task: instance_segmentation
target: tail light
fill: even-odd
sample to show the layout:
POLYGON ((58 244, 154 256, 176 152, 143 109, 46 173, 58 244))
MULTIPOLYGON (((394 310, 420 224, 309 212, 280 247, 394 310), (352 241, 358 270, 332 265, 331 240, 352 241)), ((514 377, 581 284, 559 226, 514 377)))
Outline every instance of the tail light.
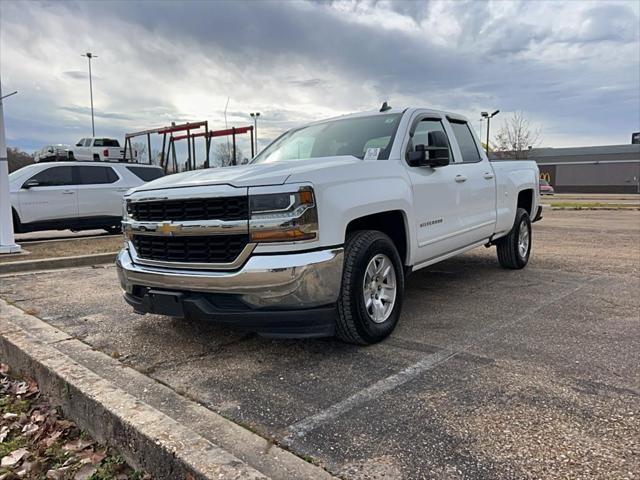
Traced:
POLYGON ((109 155, 109 150, 105 148, 103 152, 103 156, 106 157, 110 156, 109 155))

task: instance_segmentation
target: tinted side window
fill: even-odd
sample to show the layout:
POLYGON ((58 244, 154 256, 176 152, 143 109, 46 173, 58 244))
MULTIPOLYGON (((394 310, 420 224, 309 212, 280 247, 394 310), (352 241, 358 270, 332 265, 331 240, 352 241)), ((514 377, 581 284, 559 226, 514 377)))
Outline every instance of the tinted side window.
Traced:
POLYGON ((106 167, 80 166, 76 167, 78 175, 78 184, 84 185, 91 184, 109 184, 117 181, 118 177, 111 167, 106 167))
MULTIPOLYGON (((412 151, 416 145, 428 145, 428 133, 435 131, 440 131, 446 134, 441 121, 437 119, 422 119, 417 125, 409 142, 407 151, 412 151)), ((449 158, 452 158, 451 152, 449 150, 449 158)))
POLYGON ((164 172, 159 168, 147 168, 143 167, 127 166, 126 168, 135 175, 142 180, 146 182, 151 181, 164 176, 164 172))
POLYGON ((466 122, 450 121, 453 131, 460 148, 463 162, 467 163, 478 162, 481 160, 477 145, 466 122))
POLYGON ((92 139, 88 138, 84 140, 84 146, 87 147, 91 146, 91 140, 92 139))
POLYGON ((38 173, 28 180, 37 180, 40 186, 50 186, 73 185, 72 168, 68 166, 58 166, 49 168, 38 173))
POLYGON ((118 147, 120 146, 118 141, 114 139, 103 138, 101 139, 95 139, 94 144, 94 146, 107 147, 118 147))

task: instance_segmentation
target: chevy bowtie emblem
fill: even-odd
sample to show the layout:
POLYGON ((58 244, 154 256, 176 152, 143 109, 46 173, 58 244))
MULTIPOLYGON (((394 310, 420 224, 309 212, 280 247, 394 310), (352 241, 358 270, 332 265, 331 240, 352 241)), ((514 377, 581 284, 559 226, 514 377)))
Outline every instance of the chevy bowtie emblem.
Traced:
POLYGON ((158 223, 156 229, 156 231, 161 233, 165 235, 172 235, 177 232, 180 231, 182 226, 179 224, 174 224, 170 222, 164 222, 162 223, 158 223))

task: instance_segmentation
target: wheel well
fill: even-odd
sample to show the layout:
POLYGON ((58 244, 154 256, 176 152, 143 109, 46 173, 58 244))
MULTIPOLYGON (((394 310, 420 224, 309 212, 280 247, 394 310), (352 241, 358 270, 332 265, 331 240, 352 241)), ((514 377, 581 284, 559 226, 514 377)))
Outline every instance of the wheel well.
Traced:
POLYGON ((12 217, 13 221, 14 233, 21 233, 21 224, 19 216, 15 208, 13 206, 12 209, 12 217))
POLYGON ((361 230, 375 230, 383 232, 391 238, 403 262, 407 263, 407 235, 403 213, 399 210, 395 211, 382 212, 358 218, 353 220, 347 225, 346 232, 346 236, 353 232, 361 230))
POLYGON ((528 189, 519 192, 518 196, 517 207, 522 208, 526 210, 530 216, 532 215, 533 197, 533 189, 528 189))
POLYGON ((94 161, 99 161, 100 159, 100 155, 98 154, 93 154, 93 157, 94 161))

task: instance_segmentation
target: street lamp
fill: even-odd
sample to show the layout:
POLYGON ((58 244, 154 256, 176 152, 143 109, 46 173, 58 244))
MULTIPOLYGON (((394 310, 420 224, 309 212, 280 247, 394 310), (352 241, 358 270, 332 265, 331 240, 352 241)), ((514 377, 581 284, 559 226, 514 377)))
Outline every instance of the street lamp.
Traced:
POLYGON ((91 110, 92 132, 92 136, 95 137, 94 114, 93 100, 92 87, 92 79, 91 62, 92 58, 97 58, 97 55, 92 54, 91 52, 87 52, 87 53, 80 55, 88 58, 89 72, 90 88, 91 110))
POLYGON ((497 110, 490 114, 487 112, 481 112, 482 117, 487 119, 487 125, 486 146, 486 150, 487 158, 489 155, 489 149, 490 127, 490 119, 492 118, 500 112, 500 110, 497 110))
POLYGON ((254 120, 254 126, 255 146, 255 152, 257 156, 258 150, 258 143, 257 126, 257 122, 259 115, 260 117, 260 112, 255 112, 250 113, 250 115, 254 120))

